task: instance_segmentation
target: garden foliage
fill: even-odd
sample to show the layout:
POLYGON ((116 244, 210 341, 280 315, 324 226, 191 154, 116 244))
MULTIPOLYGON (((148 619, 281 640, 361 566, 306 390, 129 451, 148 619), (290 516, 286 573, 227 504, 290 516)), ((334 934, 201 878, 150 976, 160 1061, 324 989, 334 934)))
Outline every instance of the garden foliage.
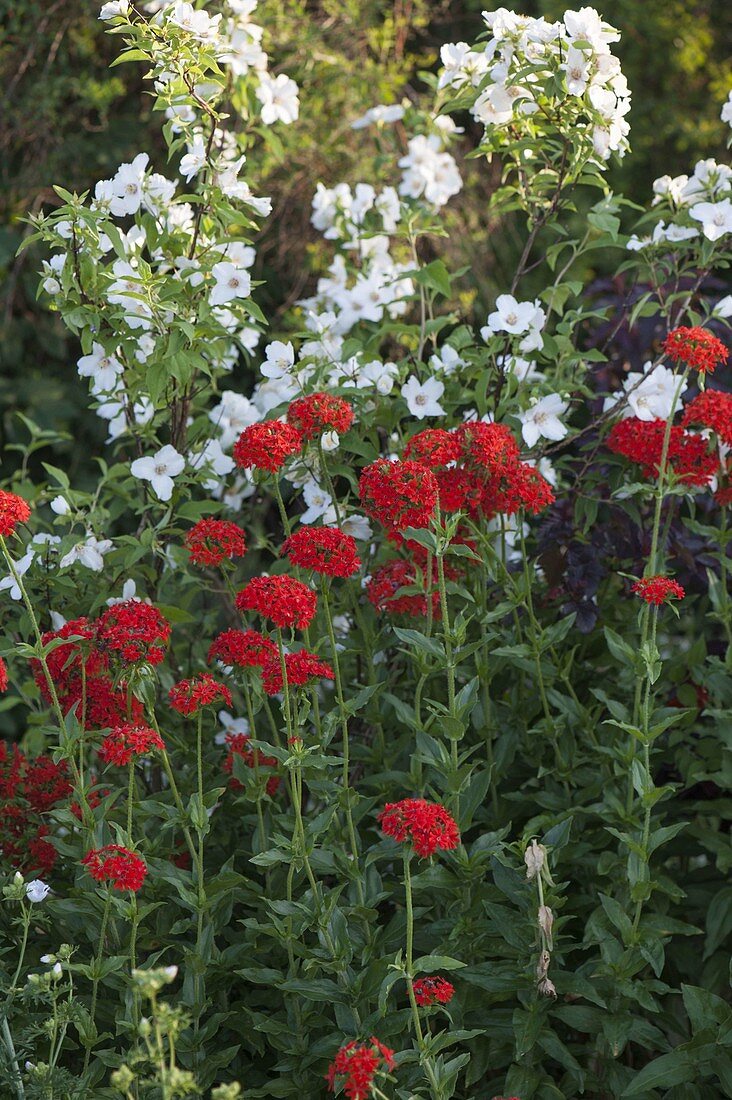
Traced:
POLYGON ((620 34, 590 7, 553 22, 500 9, 476 20, 474 43, 445 43, 429 109, 409 100, 375 105, 350 125, 380 136, 379 179, 313 181, 312 219, 328 260, 284 339, 268 339, 253 245, 273 206, 248 169, 261 143, 302 122, 299 85, 270 64, 251 0, 212 5, 111 0, 100 11, 124 63, 139 65, 164 134, 168 164, 140 152, 83 195, 56 188, 60 206, 31 218, 27 243, 47 245, 40 292, 79 344, 79 390, 108 433, 92 492, 46 461, 44 481, 29 475, 51 438, 26 417, 16 477, 0 494, 4 644, 0 687, 24 734, 0 753, 0 849, 5 867, 0 1062, 4 1095, 22 1097, 420 1097, 671 1097, 688 1100, 732 1093, 727 952, 732 922, 727 829, 732 642, 729 570, 732 422, 727 343, 732 297, 723 293, 732 233, 732 169, 709 158, 655 182, 646 210, 609 191, 605 171, 628 152, 631 92, 615 52, 620 34), (471 156, 492 171, 485 199, 491 218, 518 217, 526 232, 512 277, 477 326, 455 306, 464 272, 445 262, 444 211, 462 201, 456 140, 467 126, 480 134, 471 156), (607 302, 580 277, 595 254, 623 291, 607 302), (628 372, 616 354, 621 338, 642 342, 644 367, 628 372), (237 385, 242 358, 256 366, 257 383, 245 394, 237 385))

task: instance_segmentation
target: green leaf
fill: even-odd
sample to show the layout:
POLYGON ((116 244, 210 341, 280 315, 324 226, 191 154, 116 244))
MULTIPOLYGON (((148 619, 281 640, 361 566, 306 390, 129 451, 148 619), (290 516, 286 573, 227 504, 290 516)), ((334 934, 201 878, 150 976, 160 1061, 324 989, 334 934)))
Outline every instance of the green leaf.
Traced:
POLYGON ((698 1074, 693 1060, 686 1051, 678 1050, 661 1056, 644 1066, 622 1094, 622 1098, 642 1096, 655 1088, 669 1088, 674 1085, 682 1084, 694 1080, 698 1074))

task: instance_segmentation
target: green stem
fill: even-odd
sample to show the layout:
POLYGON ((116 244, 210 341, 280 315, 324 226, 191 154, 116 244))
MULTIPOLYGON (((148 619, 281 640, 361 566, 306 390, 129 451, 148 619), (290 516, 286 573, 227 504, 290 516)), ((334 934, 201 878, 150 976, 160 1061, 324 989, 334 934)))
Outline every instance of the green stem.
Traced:
MULTIPOLYGON (((99 974, 104 954, 104 946, 111 905, 111 892, 108 886, 106 894, 100 930, 98 950, 94 966, 94 976, 92 982, 92 995, 90 1013, 90 1020, 93 1027, 96 1023, 95 1019, 99 982, 99 974)), ((87 1042, 83 1070, 83 1075, 87 1072, 93 1043, 87 1042)))
POLYGON ((433 1095, 436 1100, 440 1100, 441 1092, 431 1060, 425 1052, 425 1040, 414 990, 413 977, 414 973, 413 956, 414 922, 411 871, 411 849, 405 844, 403 851, 403 860, 406 912, 405 970, 408 994, 414 1027, 420 1051, 420 1062, 423 1066, 428 1077, 433 1095))
POLYGON ((12 1069, 13 1082, 17 1096, 20 1100, 24 1100, 25 1096, 25 1091, 9 1024, 6 1015, 0 1016, 0 1027, 12 1069))

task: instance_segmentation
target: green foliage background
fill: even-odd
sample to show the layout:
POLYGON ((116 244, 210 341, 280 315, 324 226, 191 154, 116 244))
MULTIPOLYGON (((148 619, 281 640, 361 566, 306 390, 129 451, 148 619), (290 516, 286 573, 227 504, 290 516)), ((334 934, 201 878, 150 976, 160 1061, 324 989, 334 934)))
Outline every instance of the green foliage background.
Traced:
MULTIPOLYGON (((105 427, 83 409, 75 368, 78 351, 56 317, 36 301, 40 254, 32 249, 14 258, 24 233, 25 213, 57 202, 52 183, 82 191, 143 149, 163 164, 161 137, 136 66, 109 69, 115 43, 103 34, 96 0, 0 0, 0 79, 5 89, 0 139, 0 449, 26 433, 15 413, 20 410, 45 429, 69 434, 66 445, 54 445, 52 457, 68 469, 72 482, 86 472, 89 451, 103 438, 105 427)), ((436 69, 440 43, 474 38, 485 0, 261 0, 256 17, 266 29, 268 51, 301 85, 301 120, 253 153, 248 164, 258 192, 272 194, 275 208, 261 239, 255 276, 266 281, 259 298, 275 333, 297 298, 306 292, 319 263, 320 242, 309 226, 310 201, 316 182, 376 180, 391 170, 373 131, 352 132, 350 122, 373 104, 407 98, 428 104, 431 93, 419 73, 436 69)), ((732 5, 716 0, 617 0, 599 5, 603 15, 623 31, 619 51, 633 94, 631 121, 632 156, 610 174, 610 186, 644 202, 656 175, 686 171, 701 156, 723 156, 726 128, 719 120, 719 109, 732 82, 732 5)), ((469 267, 462 286, 462 307, 482 315, 493 297, 509 283, 519 250, 520 230, 502 222, 499 232, 486 218, 486 193, 496 184, 498 167, 486 173, 485 162, 464 162, 465 190, 446 212, 452 264, 469 267)), ((515 9, 556 19, 565 8, 563 0, 526 0, 515 9)))

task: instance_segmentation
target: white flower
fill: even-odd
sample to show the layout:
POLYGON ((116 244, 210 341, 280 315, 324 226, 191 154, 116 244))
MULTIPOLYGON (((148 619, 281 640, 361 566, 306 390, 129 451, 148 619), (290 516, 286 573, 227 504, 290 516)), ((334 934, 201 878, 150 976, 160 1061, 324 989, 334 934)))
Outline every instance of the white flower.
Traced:
POLYGON ((143 602, 150 603, 149 598, 142 601, 136 594, 136 582, 132 579, 128 579, 123 584, 121 597, 116 598, 114 597, 109 598, 106 602, 109 607, 130 601, 143 602))
POLYGON ((26 883, 26 896, 29 901, 33 903, 43 902, 50 892, 50 887, 40 879, 26 883))
POLYGON ((401 395, 406 400, 409 412, 419 420, 429 417, 444 415, 445 411, 438 401, 444 393, 444 384, 435 378, 429 378, 425 383, 420 383, 418 378, 412 374, 401 388, 401 395))
POLYGON ((333 430, 324 431, 320 440, 320 444, 324 452, 328 453, 337 450, 340 444, 340 438, 338 433, 333 430))
POLYGON ((556 441, 563 439, 566 435, 568 430, 559 418, 567 410, 568 404, 556 393, 542 398, 525 411, 518 415, 522 425, 522 436, 527 446, 533 447, 541 437, 556 441))
POLYGON ((294 81, 282 73, 273 78, 268 73, 263 73, 255 92, 262 105, 261 114, 262 121, 268 126, 278 121, 288 124, 297 120, 299 112, 298 87, 294 81))
MULTIPOLYGON (((0 580, 0 592, 7 590, 11 599, 15 601, 20 600, 22 596, 21 590, 12 573, 0 580)), ((23 577, 30 567, 35 557, 35 550, 29 549, 21 558, 13 561, 15 571, 19 577, 23 577)))
POLYGON ((226 736, 230 734, 249 734, 250 728, 247 718, 236 718, 231 714, 224 710, 218 711, 218 717, 223 729, 215 735, 215 744, 224 744, 226 740, 226 736))
POLYGON ((571 95, 578 96, 583 95, 587 87, 590 68, 590 60, 583 51, 570 46, 563 67, 566 72, 567 90, 571 95))
MULTIPOLYGON (((644 365, 643 373, 631 372, 624 383, 624 390, 628 395, 627 401, 628 411, 626 415, 635 417, 644 421, 659 419, 665 420, 671 415, 675 393, 678 389, 680 380, 673 371, 660 364, 653 369, 650 361, 644 365)), ((683 394, 687 388, 687 383, 683 382, 679 395, 683 394)))
POLYGON ((248 298, 251 291, 251 279, 246 269, 228 261, 222 261, 213 265, 212 272, 215 283, 209 295, 209 302, 210 306, 221 305, 239 298, 248 298))
POLYGON ((730 91, 727 100, 724 104, 721 111, 720 117, 722 121, 728 124, 732 127, 732 91, 730 91))
POLYGON ((137 479, 149 481, 154 492, 160 501, 170 501, 174 486, 173 478, 181 473, 185 466, 185 459, 172 445, 167 444, 154 455, 137 459, 131 464, 130 471, 131 475, 137 479))
POLYGON ((713 311, 715 315, 723 319, 727 319, 732 317, 732 295, 727 295, 719 300, 713 311))
POLYGON ((225 449, 233 445, 245 427, 261 420, 261 414, 255 405, 246 397, 233 391, 223 391, 220 403, 209 412, 209 418, 221 434, 220 443, 225 449))
POLYGON ((98 18, 101 20, 110 20, 118 16, 123 16, 127 14, 129 9, 129 5, 128 0, 109 0, 109 2, 104 3, 102 7, 98 18))
MULTIPOLYGON (((332 497, 313 480, 309 480, 303 487, 303 496, 308 509, 300 517, 301 523, 312 524, 317 520, 325 517, 334 512, 332 497)), ((327 522, 333 522, 332 518, 327 522)))
POLYGON ((54 978, 61 978, 63 971, 62 965, 60 962, 56 962, 51 969, 51 973, 54 978))
POLYGON ((93 393, 109 392, 114 389, 116 380, 123 371, 123 366, 115 356, 107 353, 101 344, 93 342, 91 354, 81 357, 77 365, 78 374, 82 377, 91 377, 93 381, 93 393))
POLYGON ((711 241, 715 241, 732 231, 732 203, 728 198, 717 202, 701 202, 692 206, 689 212, 693 219, 702 223, 702 229, 705 237, 711 241))
POLYGON ((56 514, 61 516, 69 514, 70 510, 70 505, 63 495, 57 495, 50 503, 51 510, 56 514))
POLYGON ((363 515, 357 514, 353 514, 344 518, 340 526, 344 532, 359 541, 367 541, 371 540, 373 533, 369 519, 363 515))
POLYGON ((260 368, 262 374, 266 377, 272 379, 280 379, 290 375, 295 359, 294 349, 291 342, 274 341, 265 347, 265 359, 260 368))
POLYGON ((61 289, 61 285, 59 278, 64 267, 66 258, 65 254, 56 254, 51 256, 50 261, 43 261, 43 273, 44 277, 42 285, 45 292, 51 295, 55 295, 59 293, 61 289))
POLYGON ((175 4, 174 10, 168 16, 169 21, 183 30, 189 33, 203 43, 214 40, 218 34, 219 26, 222 17, 220 14, 213 17, 203 10, 195 10, 192 4, 181 0, 175 4))
POLYGON ((486 326, 480 330, 484 340, 489 339, 491 334, 498 332, 505 332, 516 335, 527 333, 536 324, 537 314, 543 314, 538 302, 518 302, 516 298, 509 294, 499 295, 496 301, 496 311, 489 315, 486 326))
POLYGON ((136 156, 132 162, 122 164, 113 178, 110 182, 112 196, 110 204, 110 211, 116 218, 134 214, 139 210, 143 196, 143 185, 144 175, 149 159, 147 153, 141 153, 136 156))
POLYGON ((92 571, 99 572, 103 569, 103 556, 113 548, 112 539, 99 540, 89 532, 84 540, 78 543, 62 558, 59 564, 61 568, 65 568, 78 562, 92 571))
POLYGON ((466 365, 455 348, 448 344, 444 344, 441 348, 438 353, 432 355, 429 362, 431 367, 437 372, 441 373, 447 376, 451 375, 458 369, 466 365))
POLYGON ((496 359, 498 364, 504 372, 512 375, 520 382, 543 379, 543 374, 538 369, 535 362, 518 356, 500 356, 496 359))
POLYGON ((206 149, 203 138, 200 134, 196 134, 192 142, 187 145, 187 153, 182 157, 180 165, 180 174, 188 181, 200 172, 206 166, 206 149))
POLYGON ((373 124, 380 126, 400 120, 404 117, 404 108, 399 105, 379 105, 367 110, 365 114, 350 124, 351 128, 355 130, 363 129, 373 124))

